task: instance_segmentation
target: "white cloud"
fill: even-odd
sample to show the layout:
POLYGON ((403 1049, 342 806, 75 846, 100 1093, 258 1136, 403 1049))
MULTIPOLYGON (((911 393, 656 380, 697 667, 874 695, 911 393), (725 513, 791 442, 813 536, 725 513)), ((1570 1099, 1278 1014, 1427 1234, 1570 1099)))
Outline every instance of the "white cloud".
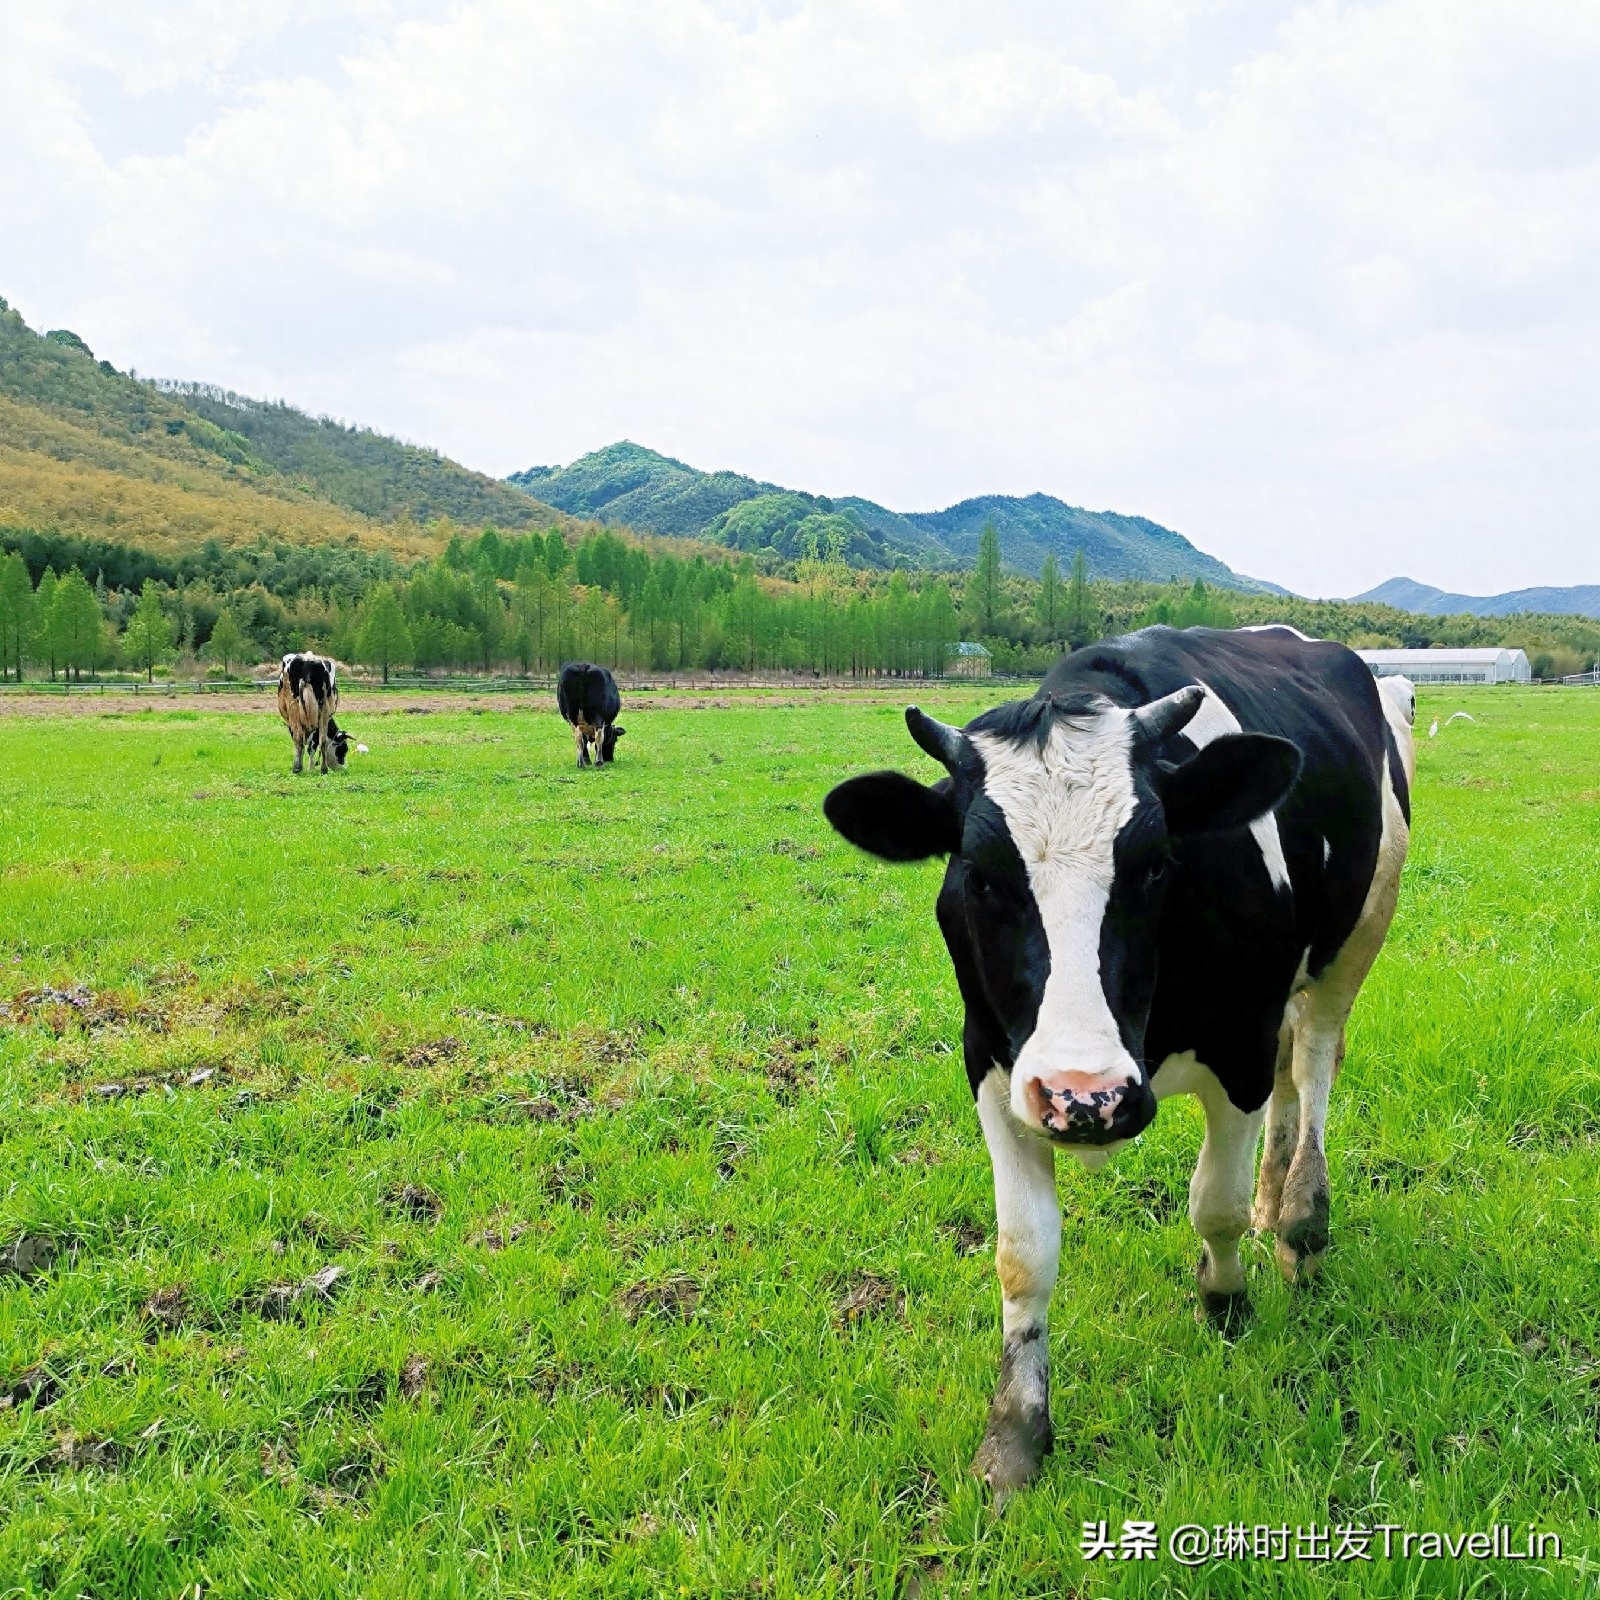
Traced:
POLYGON ((426 441, 495 473, 631 436, 698 463, 921 509, 983 491, 1034 491, 1158 517, 1238 567, 1315 592, 1350 592, 1398 571, 1464 588, 1600 580, 1593 526, 1600 478, 1595 396, 1600 327, 1590 268, 1600 241, 1600 12, 1588 1, 1427 0, 1263 6, 1239 0, 1134 0, 1117 7, 942 0, 663 0, 647 7, 608 0, 286 0, 240 8, 194 0, 153 0, 137 8, 82 1, 8 10, 0 24, 0 287, 36 324, 73 327, 117 364, 270 394, 426 441))

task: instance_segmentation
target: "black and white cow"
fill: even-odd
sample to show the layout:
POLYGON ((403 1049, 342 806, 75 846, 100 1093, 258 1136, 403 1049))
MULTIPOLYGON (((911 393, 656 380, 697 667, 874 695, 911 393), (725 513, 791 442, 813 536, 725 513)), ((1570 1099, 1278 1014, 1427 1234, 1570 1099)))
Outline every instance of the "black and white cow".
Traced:
POLYGON ((852 778, 827 795, 825 814, 844 837, 889 861, 949 856, 936 910, 965 1006, 964 1057, 994 1171, 1004 1341, 999 1381, 974 1469, 1001 1493, 1031 1478, 1051 1446, 1046 1319, 1058 1269, 1060 1222, 1054 1187, 1055 1150, 1067 1148, 1093 1167, 1151 1123, 1161 1098, 1187 1092, 1201 1099, 1207 1127, 1190 1188, 1190 1218, 1202 1241, 1197 1315, 1227 1329, 1249 1310, 1238 1242, 1252 1223, 1251 1188, 1261 1130, 1267 1139, 1254 1201, 1253 1226, 1275 1234, 1279 1266, 1292 1283, 1312 1277, 1329 1240, 1329 1188, 1323 1141, 1330 1087, 1343 1053, 1344 1022, 1391 923, 1408 842, 1413 757, 1411 685, 1375 678, 1351 650, 1279 627, 1232 632, 1158 627, 1077 651, 1057 663, 1032 699, 1000 706, 957 730, 909 708, 910 735, 947 773, 930 787, 893 771, 852 778))
POLYGON ((320 754, 323 772, 340 769, 345 764, 350 742, 347 734, 339 729, 333 715, 338 703, 336 662, 306 651, 283 655, 278 688, 278 708, 294 742, 293 772, 299 774, 303 768, 303 756, 307 749, 314 760, 320 754))
POLYGON ((590 746, 594 746, 594 765, 604 764, 614 760, 616 742, 626 731, 614 721, 620 712, 620 694, 610 669, 585 662, 571 662, 561 666, 557 689, 558 708, 566 721, 573 726, 577 743, 578 767, 590 765, 590 746))

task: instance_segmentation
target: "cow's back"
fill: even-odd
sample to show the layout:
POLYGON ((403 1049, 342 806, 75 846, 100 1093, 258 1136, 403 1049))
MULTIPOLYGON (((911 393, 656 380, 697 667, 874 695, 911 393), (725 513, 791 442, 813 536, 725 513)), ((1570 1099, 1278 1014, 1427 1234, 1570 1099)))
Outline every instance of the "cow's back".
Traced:
POLYGON ((584 661, 563 664, 558 680, 557 691, 558 708, 565 721, 575 726, 581 721, 591 726, 597 726, 614 721, 620 709, 620 695, 612 675, 608 669, 584 661))

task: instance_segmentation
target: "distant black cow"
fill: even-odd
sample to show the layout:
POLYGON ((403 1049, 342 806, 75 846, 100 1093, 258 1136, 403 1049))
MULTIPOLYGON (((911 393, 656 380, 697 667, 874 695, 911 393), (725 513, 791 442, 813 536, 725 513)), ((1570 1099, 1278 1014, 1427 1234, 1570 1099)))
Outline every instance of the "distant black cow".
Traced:
POLYGON ((1345 1020, 1390 925, 1408 844, 1413 757, 1411 685, 1374 677, 1352 651, 1280 627, 1232 632, 1157 627, 1077 651, 1056 663, 1033 698, 999 707, 956 729, 908 709, 910 735, 945 771, 930 787, 895 772, 854 777, 824 802, 831 823, 857 845, 891 861, 949 857, 936 911, 965 1007, 964 1060, 994 1169, 1004 1339, 1000 1379, 974 1468, 1001 1492, 1033 1477, 1051 1444, 1046 1317, 1057 1275, 1061 1228, 1053 1170, 1058 1149, 1096 1165, 1150 1124, 1168 1094, 1195 1094, 1205 1110, 1205 1134, 1190 1189, 1190 1217, 1204 1244, 1197 1271, 1201 1317, 1228 1328, 1249 1309, 1239 1243, 1250 1224, 1256 1146, 1266 1136, 1252 1220, 1275 1237, 1279 1266, 1293 1283, 1312 1276, 1329 1241, 1329 1183, 1323 1141, 1330 1088, 1342 1054, 1345 1020))
POLYGON ((306 652, 283 655, 278 688, 278 708, 294 742, 293 772, 301 773, 304 753, 308 750, 314 760, 320 755, 323 772, 344 767, 349 745, 348 735, 338 727, 333 715, 338 703, 335 661, 306 652))
POLYGON ((614 760, 616 740, 626 731, 614 721, 620 712, 620 695, 612 674, 607 668, 584 662, 573 662, 562 665, 557 688, 558 707, 563 717, 574 728, 579 768, 590 765, 590 745, 594 745, 594 764, 600 765, 614 760))

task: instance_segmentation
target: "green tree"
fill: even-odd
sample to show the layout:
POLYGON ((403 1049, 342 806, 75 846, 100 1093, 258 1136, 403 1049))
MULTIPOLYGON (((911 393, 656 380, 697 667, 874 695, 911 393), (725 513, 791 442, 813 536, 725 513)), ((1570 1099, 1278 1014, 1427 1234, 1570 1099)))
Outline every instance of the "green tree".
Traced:
POLYGON ((560 579, 569 564, 570 553, 566 544, 558 530, 550 529, 546 545, 546 574, 552 580, 560 579))
POLYGON ((180 571, 177 579, 175 608, 176 612, 175 647, 180 656, 192 648, 194 638, 193 623, 184 577, 180 571))
MULTIPOLYGON (((357 650, 364 664, 381 666, 384 684, 388 684, 390 667, 404 664, 412 657, 413 643, 404 613, 392 587, 381 583, 373 592, 366 609, 366 615, 358 637, 357 650)), ((493 604, 498 609, 498 592, 495 591, 493 604)))
POLYGON ((992 519, 985 522, 980 538, 976 562, 964 606, 974 630, 980 635, 995 633, 1000 602, 1001 554, 998 534, 992 519))
POLYGON ((234 660, 243 660, 250 648, 250 642, 236 621, 231 608, 225 607, 219 614, 213 626, 206 648, 207 653, 211 659, 222 664, 225 676, 231 676, 231 665, 234 660))
POLYGON ((1074 556, 1065 607, 1065 635, 1072 649, 1077 649, 1091 642, 1099 633, 1092 594, 1089 588, 1085 553, 1080 549, 1074 556))
POLYGON ((153 666, 164 659, 171 646, 171 628, 162 606, 160 593, 153 579, 146 578, 134 616, 130 620, 124 636, 123 646, 127 660, 136 667, 143 667, 147 674, 147 681, 153 681, 153 666))
POLYGON ((104 619, 89 584, 80 571, 76 567, 58 583, 52 604, 52 629, 62 666, 80 680, 84 668, 92 670, 103 658, 105 643, 104 619))
POLYGON ((486 574, 481 574, 476 587, 476 596, 481 612, 479 628, 481 643, 481 663, 486 673, 492 671, 494 664, 501 659, 507 636, 506 612, 497 581, 486 574))
POLYGON ((33 627, 34 595, 26 565, 18 552, 12 552, 0 565, 0 677, 12 672, 20 683, 33 627))
POLYGON ((1060 571, 1055 555, 1051 552, 1047 554, 1042 568, 1036 604, 1037 619, 1046 642, 1053 642, 1061 636, 1059 630, 1062 601, 1060 571))
POLYGON ((61 660, 55 629, 54 601, 58 587, 58 580, 53 567, 45 567, 34 596, 33 625, 30 637, 29 652, 33 660, 47 667, 51 681, 55 678, 61 660))

